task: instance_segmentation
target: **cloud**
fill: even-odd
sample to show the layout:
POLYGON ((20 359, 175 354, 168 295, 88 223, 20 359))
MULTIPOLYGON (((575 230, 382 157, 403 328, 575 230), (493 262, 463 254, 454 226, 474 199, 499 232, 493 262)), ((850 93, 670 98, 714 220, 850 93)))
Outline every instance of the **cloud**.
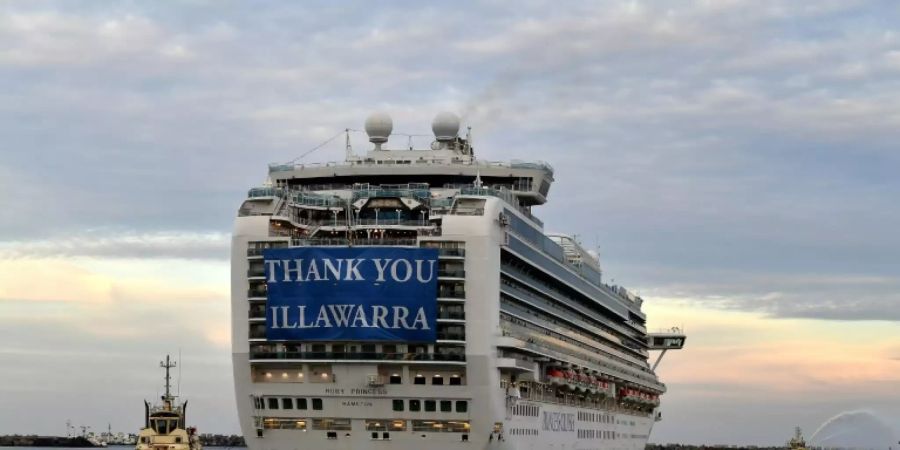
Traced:
POLYGON ((736 310, 723 311, 696 303, 680 303, 665 299, 650 298, 645 303, 652 330, 663 326, 680 325, 688 336, 684 350, 667 353, 656 372, 669 388, 662 400, 663 421, 654 426, 652 442, 733 444, 737 445, 778 445, 791 435, 794 426, 800 426, 809 433, 837 413, 865 405, 885 418, 898 417, 897 392, 892 388, 898 381, 896 363, 885 363, 884 358, 897 350, 896 323, 872 322, 863 327, 851 322, 798 319, 771 320, 763 314, 736 310), (713 422, 718 425, 714 431, 703 425, 713 422))
POLYGON ((29 68, 53 66, 86 67, 112 63, 128 59, 150 59, 157 63, 188 58, 191 53, 176 41, 168 41, 171 36, 157 24, 145 17, 128 14, 115 17, 90 17, 66 14, 55 11, 37 11, 22 13, 13 11, 0 17, 0 34, 8 44, 0 54, 0 65, 29 68))
POLYGON ((75 302, 79 301, 102 302, 110 300, 111 280, 70 263, 58 261, 18 261, 12 264, 8 261, 0 261, 0 300, 58 301, 75 302))
MULTIPOLYGON (((476 2, 444 7, 415 4, 355 5, 268 3, 264 6, 191 2, 173 6, 152 3, 8 2, 0 15, 0 186, 0 258, 3 317, 51 316, 60 336, 46 352, 78 346, 85 352, 120 341, 137 345, 141 331, 129 326, 134 318, 171 312, 180 318, 165 330, 227 360, 227 312, 208 318, 204 310, 226 296, 228 232, 248 188, 265 182, 267 162, 290 161, 344 128, 359 128, 370 110, 389 110, 398 132, 428 134, 430 118, 441 109, 457 111, 472 125, 476 154, 488 160, 546 159, 557 169, 549 203, 535 209, 550 230, 574 233, 600 251, 606 276, 661 303, 714 311, 719 319, 745 314, 782 318, 776 328, 806 317, 833 326, 866 324, 890 335, 885 320, 898 320, 899 226, 897 166, 900 37, 896 7, 885 1, 706 0, 645 2, 611 1, 564 4, 476 2), (97 318, 104 326, 71 325, 64 316, 97 318), (36 275, 59 283, 37 283, 36 275)), ((719 431, 723 442, 771 436, 780 423, 766 420, 773 408, 803 416, 811 402, 753 382, 751 390, 732 383, 740 378, 721 364, 705 366, 705 385, 691 384, 687 368, 673 383, 660 436, 687 441, 710 431, 702 425, 731 414, 737 396, 747 413, 719 431), (724 400, 698 411, 694 398, 707 388, 724 400)), ((749 374, 763 380, 772 373, 792 386, 804 387, 796 372, 840 372, 839 363, 821 355, 794 371, 786 359, 774 358, 771 366, 742 353, 778 351, 775 345, 752 347, 739 342, 729 349, 711 349, 701 361, 727 361, 732 352, 749 374)), ((716 339, 753 341, 770 331, 761 323, 735 334, 727 327, 716 329, 716 339)), ((849 409, 857 387, 842 385, 829 399, 838 410, 849 409)), ((345 151, 341 141, 311 154, 305 161, 338 160, 345 151)), ((857 378, 877 387, 877 364, 866 362, 857 378)), ((55 332, 53 327, 17 332, 24 343, 55 332)), ((0 410, 0 418, 13 417, 34 398, 21 396, 16 410, 0 410)), ((227 361, 211 367, 227 392, 227 361)), ((351 133, 355 152, 370 148, 363 135, 351 133)), ((404 149, 408 141, 398 134, 389 145, 404 149)), ((107 373, 121 370, 95 358, 107 373)), ((859 402, 879 401, 866 393, 859 402)))
POLYGON ((102 258, 135 258, 146 259, 161 258, 226 260, 230 246, 230 237, 223 233, 165 232, 139 234, 107 229, 79 235, 74 235, 45 240, 0 242, 0 259, 93 257, 102 258))
POLYGON ((98 258, 53 256, 39 259, 33 255, 26 258, 0 259, 0 325, 6 338, 0 345, 0 357, 8 368, 0 376, 0 395, 5 400, 0 407, 0 433, 27 433, 56 434, 67 417, 98 430, 109 422, 115 431, 132 431, 139 427, 141 401, 158 395, 162 375, 156 362, 167 353, 175 355, 185 351, 179 381, 184 396, 191 401, 197 417, 194 422, 207 432, 233 433, 237 428, 234 399, 225 393, 231 392, 228 274, 226 262, 173 259, 98 258), (93 405, 79 413, 74 405, 93 405), (37 412, 53 408, 51 416, 37 412))
POLYGON ((752 311, 762 313, 774 318, 801 318, 850 321, 900 321, 900 297, 897 293, 900 288, 900 278, 889 276, 871 276, 828 274, 740 274, 727 271, 712 271, 715 275, 695 284, 687 281, 667 283, 661 276, 659 286, 644 292, 650 299, 656 295, 669 294, 668 298, 659 300, 730 310, 752 311))
POLYGON ((82 259, 32 258, 28 259, 0 260, 0 302, 6 302, 24 309, 29 308, 28 303, 39 302, 65 310, 60 304, 70 304, 74 307, 93 308, 104 313, 111 312, 120 308, 168 308, 175 307, 186 310, 196 305, 204 307, 210 303, 226 303, 229 296, 227 289, 227 265, 223 262, 202 265, 195 262, 173 259, 150 260, 82 259))

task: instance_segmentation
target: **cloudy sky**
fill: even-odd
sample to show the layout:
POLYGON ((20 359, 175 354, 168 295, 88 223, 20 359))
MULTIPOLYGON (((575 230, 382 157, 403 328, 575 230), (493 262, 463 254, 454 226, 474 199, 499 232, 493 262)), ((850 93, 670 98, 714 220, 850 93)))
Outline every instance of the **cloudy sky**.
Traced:
MULTIPOLYGON (((889 423, 900 423, 900 111, 900 4, 891 0, 747 0, 538 2, 457 2, 451 7, 424 6, 418 1, 386 3, 184 1, 0 1, 0 345, 0 433, 65 433, 65 421, 132 432, 142 421, 141 401, 159 391, 158 359, 168 352, 183 354, 182 390, 193 402, 194 419, 204 432, 237 433, 229 354, 228 232, 246 189, 263 182, 267 163, 293 160, 346 127, 359 128, 369 111, 388 110, 398 132, 425 134, 436 111, 454 110, 472 126, 477 155, 487 159, 542 159, 554 165, 557 179, 548 204, 537 210, 550 230, 577 233, 585 245, 599 249, 606 276, 644 294, 652 328, 680 325, 690 334, 687 350, 667 356, 659 372, 670 388, 653 442, 781 444, 798 424, 811 432, 837 413, 862 409, 889 423)), ((311 162, 341 159, 341 145, 328 145, 302 159, 311 162)), ((366 149, 365 138, 354 135, 355 149, 366 149)))

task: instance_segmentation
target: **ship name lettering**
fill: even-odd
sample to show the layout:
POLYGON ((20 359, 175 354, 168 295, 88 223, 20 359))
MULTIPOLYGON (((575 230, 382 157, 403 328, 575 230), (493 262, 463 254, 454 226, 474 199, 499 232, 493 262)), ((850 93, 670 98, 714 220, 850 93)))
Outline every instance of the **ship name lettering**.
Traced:
POLYGON ((547 412, 543 412, 543 430, 548 431, 556 431, 573 432, 575 429, 575 415, 571 413, 547 412))
POLYGON ((343 401, 342 400, 341 405, 347 407, 371 407, 373 406, 373 402, 366 401, 348 400, 347 401, 343 401))
POLYGON ((387 395, 387 390, 382 388, 352 388, 351 391, 351 395, 387 395))

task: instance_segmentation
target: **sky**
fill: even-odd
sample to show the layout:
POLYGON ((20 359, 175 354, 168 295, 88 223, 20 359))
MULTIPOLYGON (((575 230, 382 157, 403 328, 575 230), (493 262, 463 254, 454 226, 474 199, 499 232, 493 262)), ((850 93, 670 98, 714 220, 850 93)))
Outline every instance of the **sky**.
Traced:
MULTIPOLYGON (((345 128, 360 129, 369 112, 388 111, 398 133, 429 134, 430 120, 442 110, 457 112, 471 128, 476 155, 489 160, 545 160, 554 166, 556 179, 547 204, 536 209, 548 230, 577 234, 585 246, 598 249, 606 279, 643 294, 651 328, 682 326, 689 336, 685 350, 667 354, 658 371, 668 390, 652 442, 782 444, 798 424, 810 434, 828 420, 865 415, 887 424, 900 424, 900 156, 900 3, 888 0, 728 0, 541 2, 460 1, 442 6, 423 2, 47 1, 0 1, 0 337, 0 433, 65 434, 65 422, 132 432, 142 423, 142 401, 159 395, 162 374, 158 359, 181 352, 181 387, 202 432, 238 433, 230 366, 228 250, 230 227, 248 188, 262 184, 269 162, 342 160, 340 141, 306 153, 345 128)), ((365 136, 352 132, 354 150, 366 150, 365 136)), ((403 149, 406 139, 396 135, 390 145, 403 149)))

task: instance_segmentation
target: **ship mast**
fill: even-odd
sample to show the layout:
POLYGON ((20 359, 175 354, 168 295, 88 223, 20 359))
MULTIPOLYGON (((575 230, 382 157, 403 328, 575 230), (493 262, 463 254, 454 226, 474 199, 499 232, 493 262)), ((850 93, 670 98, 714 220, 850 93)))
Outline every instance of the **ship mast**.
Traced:
POLYGON ((165 381, 165 394, 162 399, 166 407, 171 410, 172 404, 173 399, 174 401, 174 396, 171 395, 171 382, 170 369, 176 367, 176 363, 170 360, 170 356, 168 354, 164 362, 160 361, 160 367, 165 368, 166 372, 165 381))

